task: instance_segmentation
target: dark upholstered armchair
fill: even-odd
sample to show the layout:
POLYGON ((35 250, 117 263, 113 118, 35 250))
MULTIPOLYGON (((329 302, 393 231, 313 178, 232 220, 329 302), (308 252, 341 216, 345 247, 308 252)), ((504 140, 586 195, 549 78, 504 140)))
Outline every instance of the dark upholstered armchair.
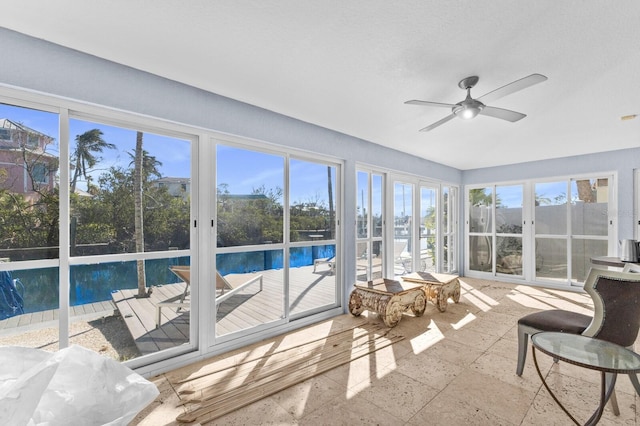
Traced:
MULTIPOLYGON (((523 371, 528 347, 528 337, 538 332, 545 331, 563 332, 588 336, 612 342, 625 347, 631 347, 637 338, 640 327, 640 273, 613 271, 603 270, 592 268, 584 284, 585 291, 592 297, 594 304, 594 317, 565 310, 550 310, 533 313, 518 319, 518 358, 516 374, 521 375, 523 371)), ((618 412, 615 396, 611 399, 614 406, 614 412, 618 412)), ((636 390, 638 382, 632 377, 636 390)))

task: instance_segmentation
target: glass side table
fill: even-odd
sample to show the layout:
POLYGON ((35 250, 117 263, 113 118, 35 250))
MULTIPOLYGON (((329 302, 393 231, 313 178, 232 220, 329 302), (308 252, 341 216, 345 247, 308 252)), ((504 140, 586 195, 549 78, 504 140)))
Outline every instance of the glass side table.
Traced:
POLYGON ((598 408, 584 425, 595 425, 601 417, 606 403, 610 398, 615 386, 617 374, 628 374, 636 391, 640 396, 640 386, 636 374, 640 372, 640 355, 628 349, 613 343, 585 336, 558 332, 541 332, 532 335, 532 352, 535 366, 544 386, 556 402, 575 424, 579 424, 576 420, 558 400, 547 384, 539 368, 536 357, 536 349, 558 360, 589 369, 601 372, 601 383, 600 402, 598 408))

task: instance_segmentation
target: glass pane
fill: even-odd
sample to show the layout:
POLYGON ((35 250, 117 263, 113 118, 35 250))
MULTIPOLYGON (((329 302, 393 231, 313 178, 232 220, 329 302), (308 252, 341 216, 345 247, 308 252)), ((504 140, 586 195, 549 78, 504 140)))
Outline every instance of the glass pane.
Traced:
POLYGON ((373 241, 372 244, 373 247, 372 252, 372 256, 371 263, 372 261, 371 278, 372 280, 375 279, 383 278, 383 257, 382 248, 383 246, 382 241, 373 241))
POLYGON ((493 204, 492 195, 492 188, 479 188, 469 190, 469 232, 476 233, 487 233, 492 232, 492 208, 493 204))
POLYGON ((59 350, 59 330, 58 326, 59 310, 59 268, 32 268, 27 270, 6 270, 0 271, 0 281, 11 286, 16 291, 8 291, 5 284, 0 289, 0 345, 14 345, 41 349, 53 352, 59 350))
POLYGON ((369 250, 368 248, 369 244, 368 242, 358 242, 356 245, 356 280, 360 282, 365 282, 369 280, 369 273, 368 273, 370 265, 368 256, 369 250))
POLYGON ((601 179, 593 179, 571 180, 571 213, 572 235, 593 235, 604 236, 608 235, 608 201, 609 193, 608 179, 605 178, 601 179))
POLYGON ((517 275, 522 275, 522 238, 518 237, 502 237, 498 236, 496 240, 497 244, 496 251, 496 272, 499 273, 517 275))
POLYGON ((470 244, 469 251, 469 264, 471 270, 493 272, 492 253, 492 236, 470 236, 469 239, 470 244))
POLYGON ((508 234, 522 234, 522 227, 523 189, 522 185, 515 185, 511 186, 496 186, 496 232, 508 234))
POLYGON ((382 223, 383 224, 382 214, 383 208, 383 199, 382 194, 383 192, 382 179, 381 175, 372 174, 372 191, 371 195, 372 199, 372 231, 373 237, 382 237, 383 233, 382 223))
POLYGON ((0 259, 7 262, 26 260, 49 259, 59 258, 59 192, 56 186, 58 181, 59 151, 57 139, 59 134, 59 118, 57 114, 8 105, 0 104, 0 259))
POLYGON ((330 240, 335 238, 336 180, 336 168, 328 165, 292 159, 290 163, 290 236, 291 242, 304 241, 330 240))
POLYGON ((357 214, 356 222, 357 238, 368 238, 368 219, 369 213, 368 209, 369 187, 369 174, 365 172, 357 172, 357 197, 356 204, 357 214))
POLYGON ((185 249, 190 247, 190 195, 191 145, 190 141, 96 123, 72 119, 70 123, 71 203, 70 251, 72 256, 81 256, 120 253, 128 253, 185 249))
POLYGON ((567 243, 566 239, 558 239, 536 238, 535 254, 536 262, 536 277, 558 280, 565 282, 567 281, 567 243))
MULTIPOLYGON (((217 247, 223 247, 277 243, 283 243, 283 197, 284 177, 284 157, 232 147, 218 145, 216 162, 217 184, 217 247)), ((313 209, 303 213, 309 216, 313 209)), ((301 216, 303 211, 296 215, 301 216)), ((326 168, 324 174, 326 180, 326 168)))
POLYGON ((586 278, 591 267, 591 257, 598 256, 607 256, 608 248, 608 242, 605 240, 596 240, 572 239, 572 252, 571 256, 572 272, 572 281, 582 283, 586 278))
POLYGON ((535 183, 535 233, 539 235, 567 235, 567 213, 566 209, 567 201, 567 182, 561 181, 562 182, 539 183, 535 183))
POLYGON ((336 287, 336 268, 335 245, 296 247, 290 249, 289 289, 290 315, 294 315, 336 305, 337 296, 336 287))
POLYGON ((442 199, 443 201, 442 205, 443 243, 443 260, 442 264, 443 272, 452 272, 457 270, 455 246, 456 240, 456 216, 457 188, 444 186, 442 189, 443 193, 442 199))
POLYGON ((436 259, 436 247, 437 225, 436 219, 437 215, 437 203, 438 191, 433 188, 421 187, 420 191, 421 197, 421 201, 420 212, 421 216, 420 237, 420 261, 419 265, 420 271, 435 271, 436 259))
POLYGON ((442 230, 443 234, 447 234, 451 232, 450 219, 451 221, 449 209, 450 211, 450 196, 448 187, 443 187, 442 190, 443 195, 442 212, 442 230))
MULTIPOLYGON (((217 270, 216 275, 216 335, 219 336, 244 330, 284 318, 284 287, 283 250, 265 250, 261 251, 220 254, 216 255, 217 270)), ((310 255, 306 273, 311 277, 313 268, 310 255)), ((308 284, 309 280, 303 280, 303 286, 308 284)), ((296 285, 293 281, 289 285, 296 285)))
POLYGON ((412 234, 413 230, 412 221, 412 213, 413 185, 396 182, 394 185, 394 275, 401 275, 412 272, 412 234))
POLYGON ((383 209, 382 202, 382 176, 363 171, 358 171, 357 178, 358 189, 356 203, 357 207, 356 230, 358 241, 356 251, 356 280, 365 281, 382 277, 382 256, 381 252, 383 229, 382 213, 383 209))
POLYGON ((442 263, 443 272, 452 272, 452 264, 451 259, 452 247, 450 247, 453 240, 448 236, 444 236, 443 239, 443 265, 442 263))

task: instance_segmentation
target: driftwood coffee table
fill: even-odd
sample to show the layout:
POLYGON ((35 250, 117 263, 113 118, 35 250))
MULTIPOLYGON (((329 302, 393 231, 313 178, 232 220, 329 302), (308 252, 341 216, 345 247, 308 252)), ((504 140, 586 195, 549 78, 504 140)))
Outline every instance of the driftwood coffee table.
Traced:
POLYGON ((380 314, 385 325, 389 327, 394 327, 400 320, 404 312, 410 309, 416 316, 422 316, 426 308, 426 296, 423 284, 419 283, 403 282, 386 279, 379 279, 363 284, 356 284, 354 289, 351 293, 349 301, 349 310, 352 315, 358 316, 366 309, 380 314))
POLYGON ((451 297, 454 302, 458 304, 460 297, 460 286, 458 276, 448 274, 421 272, 415 272, 402 277, 403 281, 424 285, 426 295, 429 300, 436 305, 440 312, 445 312, 448 305, 448 298, 451 297))

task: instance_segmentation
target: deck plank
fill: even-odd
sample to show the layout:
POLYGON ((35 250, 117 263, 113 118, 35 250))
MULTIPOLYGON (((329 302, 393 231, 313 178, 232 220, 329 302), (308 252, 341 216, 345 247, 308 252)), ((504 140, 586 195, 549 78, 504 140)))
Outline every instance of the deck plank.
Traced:
MULTIPOLYGON (((113 292, 112 297, 141 353, 146 354, 187 343, 189 339, 190 310, 184 307, 179 313, 175 307, 163 307, 161 311, 161 326, 156 328, 156 307, 158 303, 181 294, 184 290, 184 283, 155 285, 150 298, 135 299, 136 289, 113 292)), ((280 320, 284 314, 284 286, 282 270, 268 270, 259 272, 263 277, 263 290, 259 290, 259 283, 253 283, 219 304, 216 321, 216 335, 220 336, 245 330, 264 324, 280 320)), ((316 308, 336 305, 336 277, 329 269, 325 270, 318 268, 318 272, 313 273, 313 266, 291 268, 289 285, 291 296, 291 312, 296 315, 316 308)), ((258 275, 258 272, 249 274, 231 274, 224 277, 234 285, 239 285, 258 275)), ((214 309, 214 300, 205 309, 214 309)))
MULTIPOLYGON (((16 334, 35 329, 39 329, 49 327, 58 327, 57 321, 59 317, 59 309, 50 309, 16 316, 0 321, 0 335, 16 334)), ((76 306, 71 307, 70 311, 71 317, 71 321, 82 320, 89 320, 101 317, 112 316, 115 310, 115 304, 111 301, 106 301, 87 304, 80 309, 76 306)))

